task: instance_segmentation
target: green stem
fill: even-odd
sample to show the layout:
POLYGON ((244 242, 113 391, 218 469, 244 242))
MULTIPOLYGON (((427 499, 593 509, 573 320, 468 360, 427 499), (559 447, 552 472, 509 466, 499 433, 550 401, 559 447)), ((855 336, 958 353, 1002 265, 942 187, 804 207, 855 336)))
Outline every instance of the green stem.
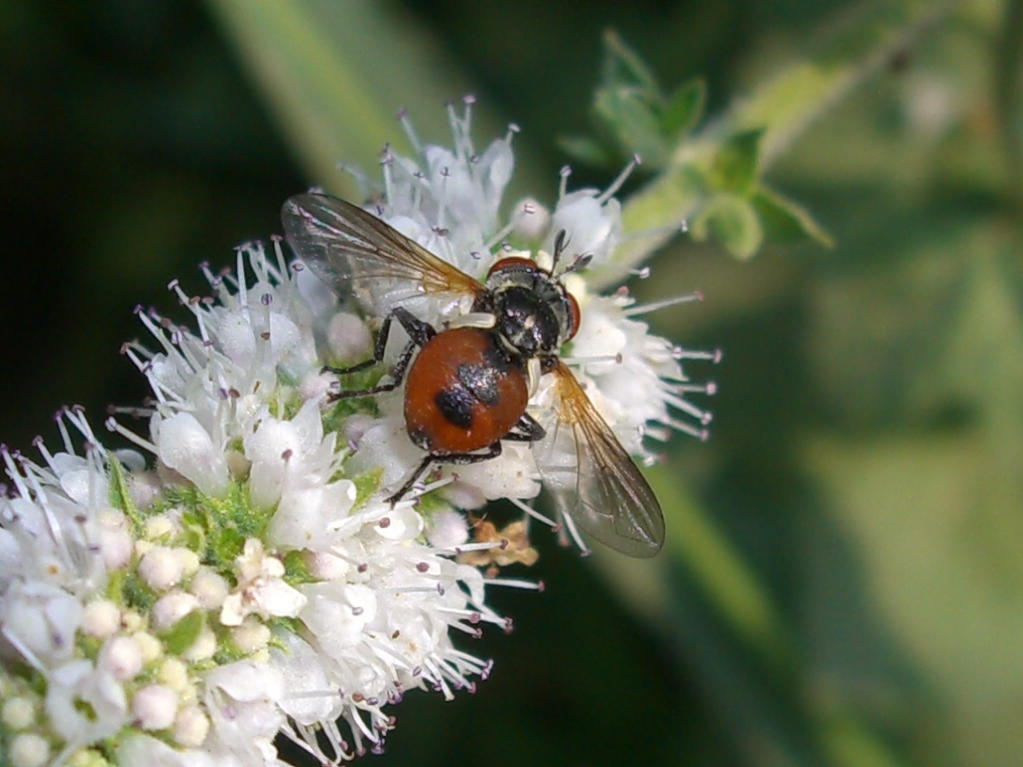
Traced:
POLYGON ((747 98, 737 100, 733 107, 695 139, 686 139, 676 150, 668 167, 645 187, 630 197, 623 206, 623 220, 626 233, 656 232, 626 241, 617 249, 615 262, 594 277, 596 286, 612 284, 674 236, 673 226, 695 214, 708 192, 695 169, 707 166, 727 137, 739 131, 757 127, 766 128, 761 140, 758 174, 764 173, 823 113, 891 60, 892 55, 935 26, 957 4, 955 0, 906 0, 902 2, 879 0, 860 4, 838 22, 814 52, 783 67, 759 84, 747 98))

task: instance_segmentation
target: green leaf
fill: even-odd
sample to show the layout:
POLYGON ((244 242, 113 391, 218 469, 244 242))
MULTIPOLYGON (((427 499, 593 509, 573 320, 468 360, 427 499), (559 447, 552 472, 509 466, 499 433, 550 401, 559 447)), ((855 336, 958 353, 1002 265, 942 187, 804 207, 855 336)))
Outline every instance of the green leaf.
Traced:
POLYGON ((739 259, 746 259, 752 256, 760 246, 763 238, 763 232, 755 210, 750 202, 738 196, 729 194, 721 194, 712 198, 693 221, 690 228, 691 235, 697 240, 706 240, 710 235, 723 246, 730 254, 739 259))
MULTIPOLYGON (((609 129, 620 150, 626 155, 639 154, 648 169, 661 167, 667 162, 672 146, 697 123, 702 113, 706 95, 706 87, 702 79, 694 79, 675 89, 670 98, 666 99, 653 74, 635 51, 630 48, 612 31, 605 36, 606 50, 604 70, 600 85, 594 95, 594 112, 599 122, 609 129)), ((589 161, 604 161, 609 152, 596 142, 572 146, 589 161)))
POLYGON ((668 99, 662 111, 660 119, 662 133, 669 142, 674 143, 679 141, 696 126, 702 116, 706 100, 706 81, 702 78, 696 78, 685 83, 678 87, 668 99))
POLYGON ((657 166, 663 164, 667 156, 667 148, 661 136, 659 120, 652 107, 647 94, 632 86, 620 86, 612 88, 603 88, 597 91, 594 101, 594 108, 598 118, 608 126, 616 137, 622 150, 627 154, 639 153, 646 163, 657 166))
POLYGON ((110 474, 109 493, 109 503, 115 508, 123 512, 131 521, 133 525, 138 526, 142 521, 131 497, 124 470, 116 456, 108 452, 107 459, 110 474))
POLYGON ((351 477, 356 489, 356 499, 352 508, 357 508, 374 492, 379 488, 383 472, 383 469, 378 467, 367 471, 361 474, 351 477))
POLYGON ((762 127, 750 130, 742 131, 728 136, 722 143, 713 159, 710 172, 710 182, 713 189, 732 192, 745 196, 749 193, 757 180, 758 168, 759 143, 764 131, 762 127))
POLYGON ((751 199, 753 205, 758 214, 768 240, 775 242, 791 242, 808 238, 828 248, 835 246, 833 239, 803 206, 766 187, 758 187, 751 199))
POLYGON ((285 566, 287 582, 291 585, 295 586, 300 584, 313 582, 317 579, 310 574, 305 555, 303 551, 293 549, 287 551, 282 558, 285 566))
POLYGON ((661 91, 654 75, 635 51, 625 43, 616 30, 608 29, 604 33, 605 55, 602 82, 608 86, 627 84, 637 86, 649 96, 656 100, 661 98, 661 91))
POLYGON ((204 611, 199 610, 193 610, 174 624, 170 628, 159 634, 159 638, 164 642, 167 650, 170 654, 179 655, 189 648, 196 640, 204 625, 205 621, 204 611))

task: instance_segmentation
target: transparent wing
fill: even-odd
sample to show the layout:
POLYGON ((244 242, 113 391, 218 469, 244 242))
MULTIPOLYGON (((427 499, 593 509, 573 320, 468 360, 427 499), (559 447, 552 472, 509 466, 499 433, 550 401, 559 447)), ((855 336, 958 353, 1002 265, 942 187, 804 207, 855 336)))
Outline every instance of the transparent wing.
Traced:
POLYGON ((554 369, 557 404, 546 437, 536 445, 538 467, 562 514, 586 534, 622 553, 638 557, 651 557, 659 551, 664 541, 664 523, 661 508, 652 490, 632 460, 593 405, 572 372, 560 361, 554 369))
POLYGON ((431 253, 381 220, 357 206, 338 198, 316 194, 303 194, 288 198, 282 209, 282 222, 287 240, 297 255, 342 296, 352 295, 378 309, 384 296, 391 300, 387 307, 406 299, 426 294, 478 295, 483 289, 479 282, 431 253))

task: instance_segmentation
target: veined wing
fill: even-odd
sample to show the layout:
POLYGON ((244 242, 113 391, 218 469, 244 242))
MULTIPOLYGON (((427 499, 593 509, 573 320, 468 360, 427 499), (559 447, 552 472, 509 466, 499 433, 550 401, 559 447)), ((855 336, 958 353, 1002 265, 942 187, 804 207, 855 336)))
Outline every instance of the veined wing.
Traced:
POLYGON ((648 557, 655 555, 663 544, 665 531, 661 508, 651 488, 609 427, 597 411, 568 367, 559 361, 554 369, 557 402, 554 420, 546 436, 538 445, 537 464, 546 486, 552 491, 559 510, 584 533, 620 552, 631 556, 648 557))
POLYGON ((321 194, 303 194, 288 198, 282 209, 282 221, 287 241, 298 256, 342 296, 350 294, 373 304, 374 297, 384 294, 408 298, 425 294, 478 295, 484 289, 478 281, 434 255, 375 216, 345 200, 321 194))

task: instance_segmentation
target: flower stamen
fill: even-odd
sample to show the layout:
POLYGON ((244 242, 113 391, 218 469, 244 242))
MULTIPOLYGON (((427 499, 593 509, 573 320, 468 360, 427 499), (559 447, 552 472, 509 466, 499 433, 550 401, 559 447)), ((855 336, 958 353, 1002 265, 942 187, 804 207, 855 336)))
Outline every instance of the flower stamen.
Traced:
POLYGON ((637 316, 657 311, 672 306, 694 302, 701 302, 705 299, 703 295, 700 291, 695 291, 690 293, 645 304, 636 304, 623 309, 623 315, 627 317, 637 316))

